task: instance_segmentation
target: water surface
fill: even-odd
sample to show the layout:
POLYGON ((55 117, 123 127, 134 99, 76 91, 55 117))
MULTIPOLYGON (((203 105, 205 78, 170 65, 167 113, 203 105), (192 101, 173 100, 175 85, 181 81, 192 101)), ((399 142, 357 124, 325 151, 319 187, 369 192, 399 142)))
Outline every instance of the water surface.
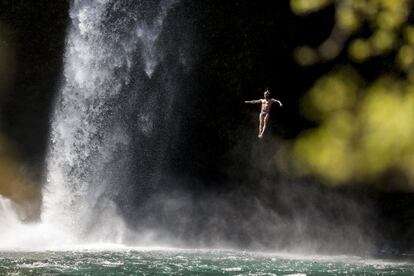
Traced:
POLYGON ((0 275, 347 275, 414 275, 414 264, 409 262, 394 262, 383 260, 370 260, 358 257, 342 256, 333 257, 286 255, 278 254, 264 254, 248 252, 212 250, 135 250, 91 250, 26 252, 18 251, 0 252, 0 275))

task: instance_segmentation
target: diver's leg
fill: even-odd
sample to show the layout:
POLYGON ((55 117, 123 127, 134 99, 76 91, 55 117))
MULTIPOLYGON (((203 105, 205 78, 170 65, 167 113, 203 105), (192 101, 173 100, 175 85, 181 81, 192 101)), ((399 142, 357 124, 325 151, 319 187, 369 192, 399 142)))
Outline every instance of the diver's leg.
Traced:
POLYGON ((269 116, 268 112, 264 117, 263 120, 263 124, 260 136, 263 137, 263 135, 266 129, 268 122, 269 116))
POLYGON ((258 137, 261 138, 262 128, 263 130, 263 124, 264 122, 262 112, 260 112, 259 117, 259 132, 258 137))

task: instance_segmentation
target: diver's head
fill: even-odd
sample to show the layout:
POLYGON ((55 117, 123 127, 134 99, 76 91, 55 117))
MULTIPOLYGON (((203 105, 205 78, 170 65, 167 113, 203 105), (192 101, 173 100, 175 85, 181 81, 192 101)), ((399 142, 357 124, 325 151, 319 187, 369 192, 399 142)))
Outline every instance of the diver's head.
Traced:
POLYGON ((264 97, 265 99, 269 99, 270 97, 270 93, 268 89, 264 92, 264 97))

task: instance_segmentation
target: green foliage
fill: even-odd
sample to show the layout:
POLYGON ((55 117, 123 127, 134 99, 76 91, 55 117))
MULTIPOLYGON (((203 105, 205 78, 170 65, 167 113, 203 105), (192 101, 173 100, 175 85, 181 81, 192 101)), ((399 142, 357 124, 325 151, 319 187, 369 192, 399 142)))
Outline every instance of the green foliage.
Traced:
MULTIPOLYGON (((342 49, 347 47, 350 59, 357 62, 363 62, 370 58, 386 54, 392 51, 397 51, 403 45, 413 47, 413 31, 408 22, 409 11, 413 3, 409 0, 341 0, 335 1, 321 0, 317 1, 309 0, 291 0, 291 6, 293 11, 297 14, 301 15, 317 11, 329 5, 335 5, 336 11, 335 15, 336 23, 331 36, 323 43, 319 49, 314 49, 313 55, 320 55, 322 60, 331 59, 336 57, 340 53, 342 49), (359 38, 359 33, 363 25, 370 29, 370 34, 359 38), (326 54, 327 50, 333 53, 326 54), (349 37, 354 39, 348 40, 349 37)), ((297 54, 294 55, 300 64, 307 65, 314 64, 318 59, 310 59, 311 53, 308 48, 298 48, 297 54)))
POLYGON ((291 0, 291 7, 292 11, 299 15, 303 15, 312 12, 316 11, 326 6, 332 2, 331 0, 317 0, 313 1, 305 0, 291 0))
MULTIPOLYGON (((336 5, 336 22, 331 35, 327 40, 331 43, 336 43, 337 53, 348 52, 348 64, 320 78, 303 98, 302 105, 303 112, 307 118, 318 123, 318 127, 301 134, 292 145, 292 154, 295 167, 301 173, 317 174, 328 183, 338 185, 355 181, 362 182, 375 182, 385 173, 393 170, 403 173, 409 180, 410 186, 414 188, 414 113, 414 27, 408 22, 409 12, 414 2, 410 0, 377 0, 301 1, 291 0, 291 5, 294 12, 301 15, 316 11, 325 7, 329 4, 336 5), (354 65, 365 62, 372 58, 382 59, 389 62, 391 56, 391 61, 376 80, 369 82, 363 79, 354 65), (362 26, 370 30, 369 34, 360 31, 362 26)), ((337 55, 328 58, 321 53, 328 42, 324 41, 319 48, 302 47, 296 50, 294 54, 299 64, 308 65, 334 59, 337 55)))

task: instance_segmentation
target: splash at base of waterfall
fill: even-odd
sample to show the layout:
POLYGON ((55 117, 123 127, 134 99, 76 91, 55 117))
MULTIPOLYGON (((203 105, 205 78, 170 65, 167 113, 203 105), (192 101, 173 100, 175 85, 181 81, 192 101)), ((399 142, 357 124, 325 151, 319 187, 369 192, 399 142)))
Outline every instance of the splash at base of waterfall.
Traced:
POLYGON ((105 244, 105 248, 113 246, 120 247, 125 241, 124 239, 131 235, 131 233, 120 216, 112 211, 105 214, 112 217, 107 220, 114 224, 107 227, 96 227, 86 236, 90 238, 81 238, 67 231, 66 227, 62 227, 57 223, 45 223, 41 222, 33 223, 25 223, 21 221, 17 212, 15 204, 9 199, 0 196, 0 223, 1 227, 0 236, 0 250, 46 250, 88 247, 94 247, 105 244))
POLYGON ((10 200, 0 196, 0 223, 1 227, 0 236, 0 250, 8 250, 25 249, 34 250, 38 249, 41 250, 58 246, 63 240, 66 243, 71 243, 75 241, 71 236, 58 229, 55 225, 51 225, 39 223, 23 223, 18 216, 14 203, 10 200))

